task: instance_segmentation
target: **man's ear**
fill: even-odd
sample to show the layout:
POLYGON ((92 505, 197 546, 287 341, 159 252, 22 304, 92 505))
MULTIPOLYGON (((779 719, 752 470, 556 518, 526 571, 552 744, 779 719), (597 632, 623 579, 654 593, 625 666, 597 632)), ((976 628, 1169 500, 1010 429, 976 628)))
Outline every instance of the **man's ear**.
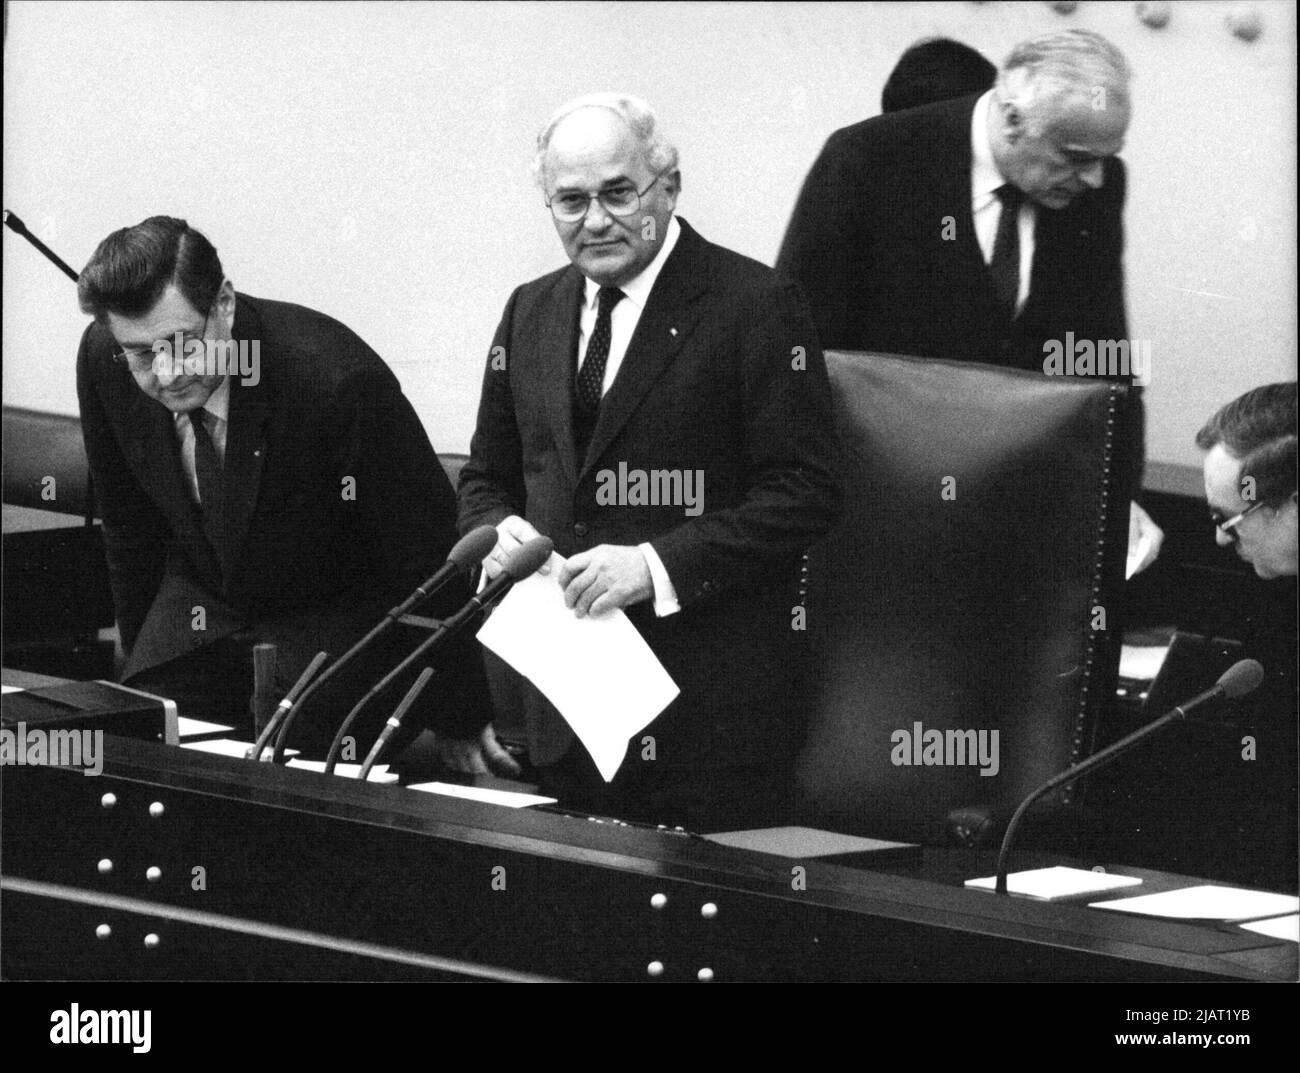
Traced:
POLYGON ((1000 109, 999 118, 1003 136, 1008 144, 1014 144, 1024 135, 1026 128, 1026 121, 1023 111, 1013 102, 1005 102, 999 104, 1000 109))
POLYGON ((215 303, 218 309, 232 325, 236 306, 236 294, 231 280, 227 277, 223 281, 215 299, 215 303))

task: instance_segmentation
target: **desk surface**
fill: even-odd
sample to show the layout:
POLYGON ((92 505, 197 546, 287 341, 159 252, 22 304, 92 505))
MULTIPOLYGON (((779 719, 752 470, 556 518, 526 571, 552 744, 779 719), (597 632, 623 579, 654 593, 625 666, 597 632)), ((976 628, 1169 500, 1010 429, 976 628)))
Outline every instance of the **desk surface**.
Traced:
MULTIPOLYGON (((966 890, 963 879, 992 873, 991 853, 927 849, 921 863, 866 870, 737 850, 682 835, 536 810, 515 810, 106 736, 101 778, 55 768, 10 768, 6 775, 4 880, 11 956, 47 956, 50 942, 71 944, 111 907, 155 928, 154 916, 193 931, 189 948, 217 978, 356 978, 356 964, 320 963, 322 948, 363 939, 376 950, 373 979, 419 957, 454 976, 530 974, 567 979, 643 980, 649 964, 661 964, 667 978, 692 978, 701 963, 721 979, 766 980, 1295 980, 1297 946, 1230 927, 1144 918, 966 890), (269 928, 278 939, 310 926, 313 939, 283 938, 292 950, 313 949, 313 962, 298 962, 281 950, 259 970, 269 928), (222 880, 197 901, 188 880, 197 861, 222 880), (212 953, 215 934, 243 944, 229 969, 212 953), (98 858, 131 861, 130 867, 101 876, 83 865, 98 858), (144 883, 145 863, 156 864, 171 882, 144 883), (54 937, 38 932, 48 918, 61 921, 54 937), (148 812, 154 803, 164 806, 167 824, 148 812), (120 803, 110 811, 101 804, 107 791, 120 803)), ((103 978, 196 973, 183 944, 173 944, 176 963, 81 964, 76 944, 58 950, 60 970, 103 978)), ((1124 867, 1144 878, 1144 893, 1194 884, 1197 880, 1124 867)), ((1025 854, 1017 868, 1060 861, 1025 854)))

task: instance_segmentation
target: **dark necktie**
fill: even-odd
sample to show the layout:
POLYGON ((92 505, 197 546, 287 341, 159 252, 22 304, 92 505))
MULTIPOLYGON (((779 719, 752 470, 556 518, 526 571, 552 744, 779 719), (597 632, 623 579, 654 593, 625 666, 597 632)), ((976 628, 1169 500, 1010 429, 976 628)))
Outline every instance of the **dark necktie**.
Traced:
POLYGON ((601 287, 598 293, 599 308, 596 323, 588 343, 585 359, 577 375, 575 386, 575 404, 580 414, 588 418, 598 409, 602 395, 602 389, 611 342, 611 312, 624 295, 622 291, 613 287, 601 287))
POLYGON ((204 420, 204 410, 199 409, 187 412, 195 438, 195 467, 205 533, 219 559, 224 560, 224 495, 222 463, 204 420))
POLYGON ((1008 183, 999 188, 996 193, 1002 204, 992 257, 989 266, 996 298, 1000 309, 1008 320, 1015 319, 1020 277, 1019 229, 1018 224, 1020 207, 1023 196, 1018 187, 1008 183))

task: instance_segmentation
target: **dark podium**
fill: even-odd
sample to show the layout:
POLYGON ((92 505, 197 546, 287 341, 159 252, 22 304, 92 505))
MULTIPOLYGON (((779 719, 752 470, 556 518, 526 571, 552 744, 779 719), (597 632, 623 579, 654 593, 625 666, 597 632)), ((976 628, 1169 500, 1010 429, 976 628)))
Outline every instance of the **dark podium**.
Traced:
MULTIPOLYGON (((7 979, 159 980, 390 980, 445 979, 625 981, 977 981, 1294 980, 1297 947, 1232 927, 1168 922, 1085 908, 1085 904, 1046 903, 963 889, 962 879, 992 873, 991 856, 983 851, 927 849, 924 860, 871 871, 732 849, 690 836, 551 812, 516 810, 105 735, 103 775, 87 778, 79 769, 24 766, 4 769, 3 972, 7 979)), ((1188 880, 1127 868, 1144 879, 1143 893, 1190 884, 1188 880)), ((1016 867, 1051 863, 1026 855, 1016 867)))

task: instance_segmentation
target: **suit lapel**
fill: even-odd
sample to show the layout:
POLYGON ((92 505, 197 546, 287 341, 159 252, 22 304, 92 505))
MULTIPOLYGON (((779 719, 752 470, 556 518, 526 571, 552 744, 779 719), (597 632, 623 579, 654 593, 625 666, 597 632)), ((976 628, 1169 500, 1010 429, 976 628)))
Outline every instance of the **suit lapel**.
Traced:
POLYGON ((577 463, 574 443, 571 382, 575 374, 581 304, 585 286, 584 276, 571 265, 562 275, 556 286, 554 302, 555 315, 547 318, 541 326, 537 342, 540 352, 540 385, 544 395, 544 406, 566 479, 572 484, 577 480, 577 463))
POLYGON ((676 357, 698 321, 704 307, 696 300, 706 292, 708 283, 704 241, 680 217, 681 235, 655 283, 614 381, 602 402, 582 472, 590 468, 618 434, 651 388, 676 357))
MULTIPOLYGON (((225 515, 225 549, 232 560, 237 557, 246 537, 257 498, 266 450, 265 425, 272 409, 270 395, 272 378, 266 369, 260 369, 257 384, 243 385, 232 372, 230 380, 227 437, 224 461, 225 515)), ((236 342, 260 340, 262 334, 260 320, 246 299, 237 306, 233 335, 236 342)))

